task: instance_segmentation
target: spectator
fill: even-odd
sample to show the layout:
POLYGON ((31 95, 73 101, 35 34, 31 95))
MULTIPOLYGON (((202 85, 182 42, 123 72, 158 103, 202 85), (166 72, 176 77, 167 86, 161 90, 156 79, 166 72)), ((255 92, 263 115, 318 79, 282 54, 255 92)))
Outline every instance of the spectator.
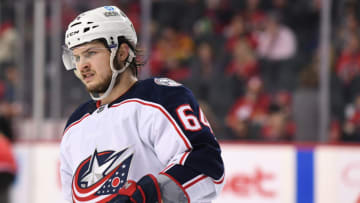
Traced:
POLYGON ((194 44, 192 40, 189 36, 184 33, 179 32, 174 28, 170 27, 166 27, 162 32, 160 37, 157 41, 154 47, 152 52, 153 52, 151 60, 151 74, 169 77, 173 77, 176 75, 181 75, 176 77, 171 79, 185 80, 188 76, 188 71, 187 64, 192 56, 193 54, 194 44))
POLYGON ((15 117, 19 115, 22 111, 21 105, 17 99, 16 92, 17 87, 18 89, 18 79, 19 74, 17 68, 14 64, 5 64, 5 77, 3 83, 3 88, 2 95, 0 92, 0 128, 5 135, 12 141, 14 140, 13 125, 13 121, 15 117))
POLYGON ((173 79, 177 81, 183 82, 185 80, 189 77, 190 77, 190 72, 189 68, 186 64, 182 64, 181 61, 175 58, 167 58, 164 62, 163 67, 162 65, 163 72, 158 75, 161 76, 167 77, 173 79))
POLYGON ((282 60, 286 60, 291 58, 295 55, 297 43, 296 42, 296 37, 294 33, 290 28, 286 26, 281 23, 281 17, 279 13, 273 12, 269 12, 266 20, 264 24, 264 30, 258 34, 258 46, 257 50, 259 57, 265 59, 275 61, 282 60))
POLYGON ((273 12, 269 12, 266 19, 264 26, 264 31, 258 33, 258 40, 257 53, 261 61, 260 68, 261 75, 264 80, 265 86, 269 92, 275 92, 278 90, 285 88, 290 91, 294 85, 293 83, 296 69, 295 68, 292 61, 296 53, 296 48, 297 44, 295 35, 292 30, 281 23, 280 18, 280 14, 273 12))
POLYGON ((5 76, 4 80, 6 88, 4 98, 7 102, 11 103, 15 103, 17 99, 17 93, 16 91, 19 87, 19 74, 18 69, 16 65, 12 63, 8 64, 6 64, 4 70, 5 68, 5 76))
POLYGON ((335 30, 336 39, 335 44, 337 50, 342 50, 345 48, 347 40, 353 36, 354 35, 360 35, 360 30, 359 21, 356 16, 356 11, 353 9, 348 9, 344 14, 343 21, 335 30))
POLYGON ((16 47, 17 37, 17 33, 13 25, 10 21, 3 22, 5 23, 0 24, 0 48, 1 46, 0 53, 0 65, 4 64, 5 63, 13 62, 17 59, 15 58, 16 54, 16 47))
POLYGON ((358 35, 353 33, 346 41, 345 46, 340 55, 337 61, 336 68, 336 73, 343 85, 343 90, 346 94, 346 101, 349 102, 353 99, 354 95, 360 92, 359 86, 360 74, 360 41, 358 35))
POLYGON ((260 1, 258 0, 246 0, 245 8, 243 12, 245 17, 246 26, 250 31, 251 32, 255 32, 260 30, 263 24, 266 17, 264 10, 261 8, 260 7, 260 1))
POLYGON ((284 90, 280 90, 273 95, 272 102, 273 103, 276 105, 278 105, 280 107, 281 111, 283 111, 288 118, 292 117, 292 97, 292 93, 288 91, 284 90))
POLYGON ((276 104, 273 104, 269 106, 269 112, 267 116, 266 120, 261 130, 261 133, 263 140, 268 141, 289 141, 293 140, 293 136, 295 131, 295 127, 294 123, 290 121, 286 113, 280 106, 276 104))
POLYGON ((235 15, 234 15, 232 19, 230 24, 225 28, 224 34, 226 38, 226 51, 229 53, 233 52, 236 45, 238 41, 243 41, 250 45, 250 48, 255 49, 257 45, 256 36, 255 38, 254 32, 250 32, 246 26, 246 24, 245 20, 243 16, 239 14, 235 15))
POLYGON ((251 121, 247 118, 239 118, 232 121, 231 120, 231 125, 229 122, 229 124, 231 128, 232 134, 229 135, 231 136, 226 137, 226 139, 231 140, 261 140, 261 138, 259 135, 258 130, 259 132, 259 127, 250 122, 251 121))
POLYGON ((232 94, 233 90, 230 79, 224 76, 220 69, 214 53, 214 45, 207 41, 201 41, 197 47, 196 53, 190 65, 191 71, 191 76, 185 83, 193 92, 202 107, 203 110, 207 116, 209 121, 211 124, 216 136, 222 137, 224 133, 224 120, 227 109, 233 99, 233 95, 232 94))
POLYGON ((226 118, 226 122, 228 126, 229 126, 233 133, 233 137, 236 137, 244 139, 257 139, 258 135, 254 132, 257 131, 252 129, 260 127, 263 125, 266 119, 266 116, 270 102, 270 98, 263 90, 263 83, 257 76, 249 80, 246 91, 244 96, 239 97, 232 106, 226 118), (251 134, 247 132, 252 132, 251 134))
POLYGON ((227 0, 222 0, 224 1, 218 0, 206 0, 205 7, 204 15, 206 19, 208 19, 212 24, 213 32, 216 34, 222 34, 225 27, 232 15, 231 8, 227 0))
POLYGON ((225 72, 229 75, 235 74, 242 78, 246 79, 246 81, 252 77, 257 76, 258 72, 257 61, 254 53, 249 42, 245 39, 240 39, 235 42, 234 47, 234 48, 231 53, 232 53, 232 57, 230 63, 226 68, 225 72))
POLYGON ((355 97, 353 102, 347 105, 345 113, 345 121, 343 127, 343 135, 341 139, 344 141, 353 141, 360 142, 360 94, 359 94, 355 97))
POLYGON ((251 78, 258 75, 258 65, 257 60, 253 51, 247 41, 243 40, 238 40, 235 44, 234 49, 232 53, 232 58, 229 64, 226 68, 225 72, 229 75, 233 75, 233 74, 237 75, 237 77, 245 79, 245 81, 247 81, 251 78))
POLYGON ((235 45, 229 62, 225 69, 225 74, 231 77, 233 83, 232 86, 235 87, 233 95, 237 97, 244 94, 244 88, 249 80, 254 77, 258 76, 258 62, 256 58, 253 50, 245 39, 237 41, 235 45))
POLYGON ((338 76, 345 84, 349 84, 356 77, 360 75, 360 43, 358 35, 354 33, 353 33, 348 36, 350 37, 346 39, 346 42, 344 48, 341 52, 341 54, 338 60, 336 70, 338 76))

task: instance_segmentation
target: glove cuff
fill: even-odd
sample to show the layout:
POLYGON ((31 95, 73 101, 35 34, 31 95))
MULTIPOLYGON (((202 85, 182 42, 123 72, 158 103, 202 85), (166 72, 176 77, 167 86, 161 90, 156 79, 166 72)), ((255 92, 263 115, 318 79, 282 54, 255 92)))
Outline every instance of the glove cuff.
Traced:
POLYGON ((157 180, 156 177, 151 174, 148 174, 140 179, 137 183, 138 187, 138 189, 135 193, 139 192, 140 193, 144 193, 140 195, 147 197, 143 199, 146 200, 143 202, 148 203, 153 203, 157 202, 160 203, 162 202, 160 188, 157 180))

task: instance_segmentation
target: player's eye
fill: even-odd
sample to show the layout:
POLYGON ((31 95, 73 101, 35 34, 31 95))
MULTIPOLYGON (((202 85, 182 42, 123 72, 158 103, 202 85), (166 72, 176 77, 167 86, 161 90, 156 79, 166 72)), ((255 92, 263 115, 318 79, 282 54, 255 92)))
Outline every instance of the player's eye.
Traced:
POLYGON ((75 55, 77 56, 73 55, 73 58, 74 62, 79 62, 80 60, 80 56, 75 55))
POLYGON ((93 50, 90 50, 84 53, 84 57, 86 57, 87 58, 92 56, 96 54, 97 52, 93 50))

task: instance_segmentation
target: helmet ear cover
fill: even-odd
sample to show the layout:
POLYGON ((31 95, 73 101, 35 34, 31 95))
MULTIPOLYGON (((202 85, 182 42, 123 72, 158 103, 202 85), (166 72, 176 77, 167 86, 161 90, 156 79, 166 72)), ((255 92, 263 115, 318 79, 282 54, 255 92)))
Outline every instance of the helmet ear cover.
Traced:
MULTIPOLYGON (((124 43, 126 43, 130 48, 134 55, 136 56, 136 54, 135 50, 129 41, 122 36, 118 37, 118 47, 117 52, 118 54, 120 46, 124 43)), ((118 70, 122 67, 119 64, 118 57, 117 59, 117 53, 116 55, 114 61, 114 68, 118 70)), ((124 66, 126 62, 130 63, 131 65, 135 59, 135 57, 131 57, 131 61, 129 61, 130 55, 132 53, 129 53, 129 54, 125 60, 124 62, 123 60, 124 66)))

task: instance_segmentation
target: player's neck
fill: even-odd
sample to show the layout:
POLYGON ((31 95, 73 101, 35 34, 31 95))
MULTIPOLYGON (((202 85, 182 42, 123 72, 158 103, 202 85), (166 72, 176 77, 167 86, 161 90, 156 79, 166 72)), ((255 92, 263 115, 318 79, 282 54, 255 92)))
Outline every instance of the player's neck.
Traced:
POLYGON ((112 102, 128 91, 136 82, 138 79, 132 74, 130 69, 127 69, 127 70, 118 76, 119 77, 119 81, 114 87, 109 95, 105 98, 101 100, 101 105, 108 104, 112 102))

